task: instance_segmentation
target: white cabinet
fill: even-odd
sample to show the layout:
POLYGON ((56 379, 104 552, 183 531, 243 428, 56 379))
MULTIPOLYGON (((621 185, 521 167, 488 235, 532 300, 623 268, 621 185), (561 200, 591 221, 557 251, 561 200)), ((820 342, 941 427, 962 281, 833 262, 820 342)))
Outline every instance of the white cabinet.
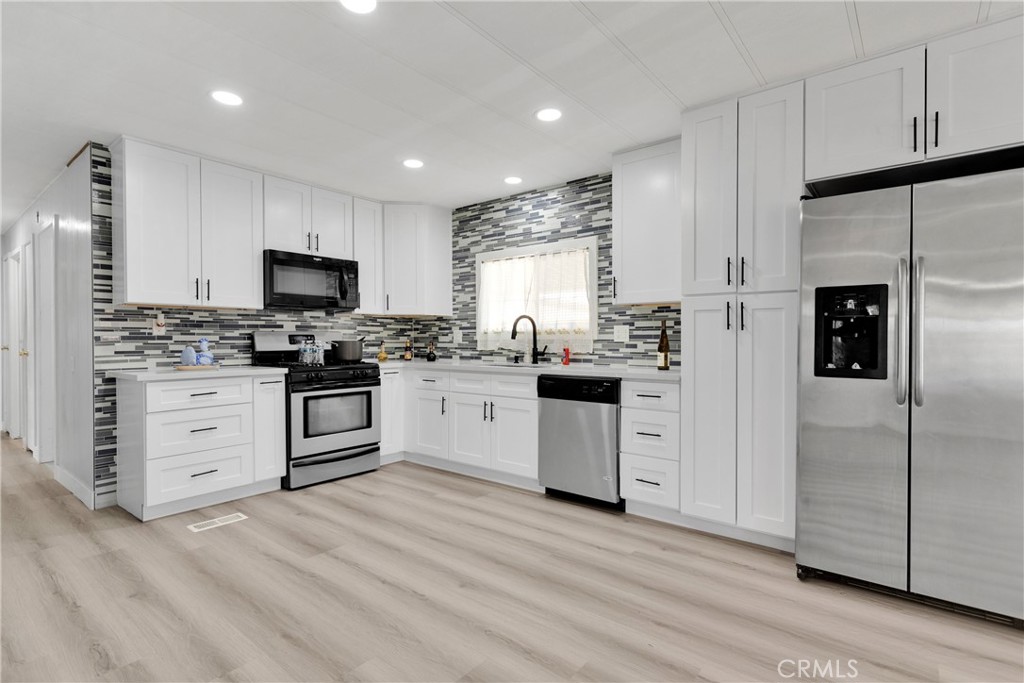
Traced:
POLYGON ((332 258, 350 260, 354 259, 353 240, 353 201, 352 196, 333 191, 315 187, 311 188, 312 207, 312 254, 332 258))
POLYGON ((537 400, 492 396, 489 419, 490 435, 490 453, 489 468, 531 479, 536 479, 538 475, 539 441, 539 405, 537 400))
POLYGON ((679 462, 627 453, 621 453, 620 458, 620 496, 625 499, 675 509, 679 508, 679 462))
POLYGON ((680 301, 680 270, 676 257, 680 248, 680 148, 678 139, 613 156, 612 170, 612 239, 613 295, 617 304, 640 304, 680 301))
POLYGON ((252 171, 203 159, 201 163, 201 191, 202 247, 201 270, 191 271, 190 276, 200 283, 201 305, 208 306, 259 309, 263 307, 263 175, 252 171))
POLYGON ((448 401, 446 393, 429 389, 411 388, 409 401, 410 411, 407 427, 406 444, 410 451, 437 458, 448 459, 449 423, 447 416, 448 408, 448 401))
POLYGON ((926 156, 934 158, 1024 142, 1024 20, 1021 16, 929 43, 927 47, 927 107, 926 156))
POLYGON ((803 193, 803 84, 795 83, 684 114, 682 142, 682 290, 684 295, 787 290, 796 289, 799 283, 800 233, 800 197, 803 193))
POLYGON ((404 451, 405 393, 402 374, 400 370, 396 368, 381 366, 381 436, 380 449, 383 457, 404 451))
POLYGON ((123 138, 111 146, 115 198, 113 209, 114 303, 262 309, 263 196, 262 174, 123 138))
POLYGON ((358 263, 360 306, 356 312, 366 314, 382 314, 385 310, 383 208, 381 203, 358 198, 354 198, 353 205, 354 257, 358 263))
POLYGON ((680 467, 680 386, 672 383, 624 381, 622 385, 622 407, 620 411, 620 494, 624 499, 679 509, 680 467))
POLYGON ((284 477, 286 468, 286 460, 285 387, 283 378, 253 378, 254 477, 255 481, 284 477))
POLYGON ((266 175, 264 182, 265 206, 265 218, 264 231, 266 248, 296 253, 309 253, 330 258, 353 259, 353 221, 351 196, 286 179, 266 175))
POLYGON ((488 397, 476 394, 460 393, 452 392, 450 396, 450 411, 449 456, 450 460, 480 467, 488 467, 490 460, 490 426, 488 420, 488 397))
POLYGON ((810 78, 806 82, 806 176, 809 180, 866 171, 1024 142, 1024 20, 1020 16, 810 78))
POLYGON ((385 303, 384 312, 391 315, 452 315, 452 250, 451 211, 436 207, 421 205, 387 204, 384 208, 385 303))
POLYGON ((731 291, 735 289, 736 253, 737 111, 736 100, 684 113, 682 119, 681 160, 682 294, 686 295, 731 291))

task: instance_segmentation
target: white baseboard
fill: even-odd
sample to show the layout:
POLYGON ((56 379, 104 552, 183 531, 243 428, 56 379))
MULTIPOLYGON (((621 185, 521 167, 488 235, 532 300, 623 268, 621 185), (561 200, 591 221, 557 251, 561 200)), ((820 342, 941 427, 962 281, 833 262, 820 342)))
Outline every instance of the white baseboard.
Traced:
POLYGON ((55 480, 67 489, 89 509, 91 510, 95 509, 94 495, 92 487, 83 483, 58 465, 54 464, 53 469, 55 480))
POLYGON ((539 485, 537 480, 460 463, 410 452, 402 452, 404 460, 433 468, 447 471, 535 492, 543 492, 544 488, 539 485))
POLYGON ((280 477, 269 479, 221 491, 214 492, 153 506, 144 506, 142 512, 142 521, 148 521, 157 518, 228 502, 255 495, 280 490, 280 477))
POLYGON ((386 454, 382 453, 380 457, 380 463, 382 466, 405 460, 403 451, 394 452, 386 454))
POLYGON ((108 507, 112 507, 117 505, 116 491, 112 491, 108 492, 95 494, 95 509, 100 509, 108 507))
POLYGON ((717 522, 684 515, 677 511, 645 503, 626 500, 626 507, 627 513, 723 537, 771 548, 790 553, 795 553, 795 540, 740 528, 717 522))

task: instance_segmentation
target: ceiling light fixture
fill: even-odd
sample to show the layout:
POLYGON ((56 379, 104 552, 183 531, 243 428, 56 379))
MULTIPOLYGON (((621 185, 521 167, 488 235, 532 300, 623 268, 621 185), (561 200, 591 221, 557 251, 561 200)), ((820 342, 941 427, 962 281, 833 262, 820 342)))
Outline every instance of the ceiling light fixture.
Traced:
POLYGON ((238 106, 243 103, 243 99, 238 95, 229 91, 217 90, 210 93, 211 97, 216 101, 227 106, 238 106))
POLYGON ((356 14, 367 14, 374 11, 377 5, 377 0, 341 0, 341 3, 344 8, 356 14))
POLYGON ((535 116, 539 120, 545 122, 552 122, 561 118, 562 114, 560 110, 553 108, 545 108, 536 112, 535 116))
POLYGON ((416 159, 406 159, 403 163, 404 166, 411 169, 418 169, 424 167, 424 162, 420 160, 416 159))
POLYGON ((516 185, 522 183, 522 178, 514 176, 504 178, 504 182, 511 185, 516 185))

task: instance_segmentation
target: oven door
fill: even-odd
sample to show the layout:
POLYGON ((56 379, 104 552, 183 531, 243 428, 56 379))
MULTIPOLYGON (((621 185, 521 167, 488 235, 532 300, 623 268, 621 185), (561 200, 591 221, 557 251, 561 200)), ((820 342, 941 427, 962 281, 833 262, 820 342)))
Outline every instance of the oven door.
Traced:
POLYGON ((292 387, 290 393, 289 460, 380 443, 380 386, 379 381, 339 386, 311 385, 292 387))

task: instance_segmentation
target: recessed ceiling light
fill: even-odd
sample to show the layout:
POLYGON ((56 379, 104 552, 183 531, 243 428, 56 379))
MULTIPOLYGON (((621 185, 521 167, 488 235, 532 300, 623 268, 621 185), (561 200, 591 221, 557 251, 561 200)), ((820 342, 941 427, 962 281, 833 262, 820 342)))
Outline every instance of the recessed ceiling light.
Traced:
POLYGON ((504 182, 511 185, 514 185, 522 183, 522 178, 514 176, 504 178, 504 182))
POLYGON ((356 14, 367 14, 374 11, 377 5, 376 0, 341 0, 341 3, 344 8, 356 14))
POLYGON ((404 166, 411 169, 417 169, 421 168, 425 165, 421 160, 415 159, 406 159, 403 163, 404 166))
POLYGON ((210 93, 211 97, 219 103, 230 106, 238 106, 243 103, 243 99, 237 94, 227 91, 218 90, 210 93))
POLYGON ((560 110, 553 108, 545 108, 536 112, 535 116, 538 120, 546 122, 552 122, 561 118, 562 114, 560 110))

